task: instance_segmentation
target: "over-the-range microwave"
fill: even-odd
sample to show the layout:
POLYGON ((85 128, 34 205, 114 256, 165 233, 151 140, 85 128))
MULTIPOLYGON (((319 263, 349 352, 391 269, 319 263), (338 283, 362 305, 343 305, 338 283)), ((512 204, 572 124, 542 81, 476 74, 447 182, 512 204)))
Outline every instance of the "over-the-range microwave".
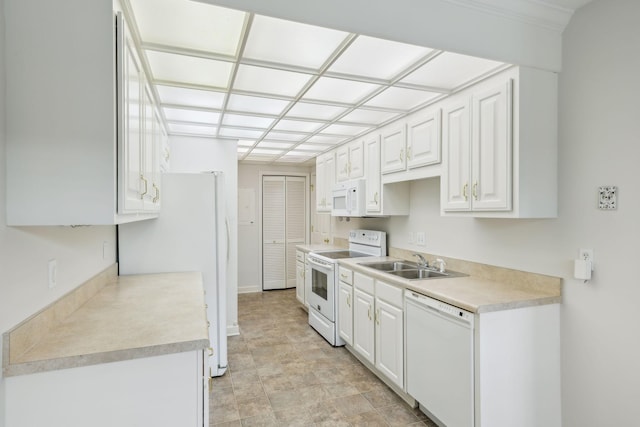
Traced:
POLYGON ((357 217, 366 216, 366 181, 363 179, 357 179, 336 184, 332 191, 332 207, 331 216, 357 217))

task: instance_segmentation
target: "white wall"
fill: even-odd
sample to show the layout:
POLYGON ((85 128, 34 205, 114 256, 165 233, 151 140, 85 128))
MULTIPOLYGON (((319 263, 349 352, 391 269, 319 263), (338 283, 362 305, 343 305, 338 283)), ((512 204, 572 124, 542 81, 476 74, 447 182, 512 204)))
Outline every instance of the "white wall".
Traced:
POLYGON ((239 242, 238 253, 240 264, 238 275, 238 291, 243 292, 252 292, 261 291, 262 287, 261 278, 261 244, 260 227, 261 215, 260 211, 261 183, 261 174, 310 174, 311 167, 280 166, 241 164, 238 170, 238 189, 253 189, 255 196, 256 221, 252 224, 239 224, 238 231, 238 238, 239 242))
POLYGON ((238 286, 238 248, 237 239, 233 237, 238 235, 237 212, 238 165, 237 160, 237 142, 229 140, 218 140, 211 138, 185 137, 171 136, 170 141, 171 153, 170 166, 171 172, 186 172, 223 171, 226 189, 226 206, 231 238, 229 244, 230 255, 227 276, 227 328, 229 334, 238 334, 237 298, 238 286))
MULTIPOLYGON (((12 228, 6 226, 6 208, 5 175, 6 171, 5 98, 5 83, 4 0, 0 0, 0 207, 0 333, 4 332, 115 262, 115 227, 109 226, 72 228, 68 227, 30 227, 12 228), (57 287, 48 289, 48 271, 47 264, 49 259, 56 259, 58 263, 57 287), (107 241, 110 249, 105 259, 103 259, 103 241, 107 241)), ((4 380, 0 372, 0 427, 4 425, 4 380)), ((0 360, 3 353, 0 349, 0 360)))
POLYGON ((640 105, 637 101, 640 90, 640 28, 637 21, 640 16, 640 2, 628 0, 599 0, 578 11, 564 33, 563 54, 563 72, 560 76, 559 121, 559 218, 551 220, 481 220, 441 217, 439 211, 439 179, 414 182, 411 188, 411 216, 390 219, 391 245, 486 263, 563 277, 562 332, 562 390, 564 426, 609 426, 635 424, 640 417, 640 406, 637 401, 640 378, 638 363, 640 337, 638 333, 637 306, 640 296, 636 266, 640 236, 640 199, 638 195, 640 148, 640 105), (593 280, 587 284, 572 278, 574 260, 580 248, 592 248, 595 252, 595 268, 593 280), (596 204, 598 186, 618 185, 620 207, 614 211, 599 211, 596 204), (423 248, 407 244, 409 231, 426 231, 427 246, 423 248))

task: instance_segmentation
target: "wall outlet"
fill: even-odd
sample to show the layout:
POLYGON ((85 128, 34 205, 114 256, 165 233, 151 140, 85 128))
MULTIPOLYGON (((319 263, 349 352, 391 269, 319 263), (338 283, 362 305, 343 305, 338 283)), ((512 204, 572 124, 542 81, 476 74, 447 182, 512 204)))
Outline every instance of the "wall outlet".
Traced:
POLYGON ((580 249, 579 252, 579 257, 578 259, 582 261, 589 261, 591 266, 591 270, 593 270, 594 260, 594 253, 593 249, 580 249))
POLYGON ((416 244, 420 246, 425 246, 426 242, 426 239, 425 232, 417 232, 416 235, 416 244))
POLYGON ((55 287, 57 282, 57 261, 56 259, 52 259, 48 261, 48 286, 50 289, 55 287))

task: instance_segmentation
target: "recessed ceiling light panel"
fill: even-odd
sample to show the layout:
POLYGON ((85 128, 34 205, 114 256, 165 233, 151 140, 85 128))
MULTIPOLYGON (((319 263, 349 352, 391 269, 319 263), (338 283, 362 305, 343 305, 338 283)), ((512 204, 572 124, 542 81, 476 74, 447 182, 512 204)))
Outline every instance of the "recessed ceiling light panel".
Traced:
POLYGON ((180 83, 185 83, 220 88, 228 88, 230 77, 233 65, 229 62, 220 61, 191 56, 148 50, 145 51, 154 80, 162 80, 180 83))
POLYGON ((220 117, 219 113, 196 110, 171 108, 163 108, 165 118, 169 121, 196 122, 211 125, 217 125, 220 117))
POLYGON ((376 90, 380 88, 380 85, 349 80, 327 77, 320 77, 314 84, 304 95, 302 99, 310 99, 340 103, 355 104, 376 90))
POLYGON ((230 94, 228 100, 227 109, 231 111, 265 114, 280 115, 291 102, 277 99, 268 98, 235 94, 230 94))
POLYGON ((234 85, 234 90, 246 91, 293 97, 297 96, 310 79, 312 75, 294 72, 275 69, 252 66, 240 64, 237 73, 234 85))

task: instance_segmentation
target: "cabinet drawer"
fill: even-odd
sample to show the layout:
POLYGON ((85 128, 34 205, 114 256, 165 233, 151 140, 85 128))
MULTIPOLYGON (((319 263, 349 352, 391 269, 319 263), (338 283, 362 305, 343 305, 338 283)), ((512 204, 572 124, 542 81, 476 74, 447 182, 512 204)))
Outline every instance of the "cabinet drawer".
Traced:
POLYGON ((307 255, 303 252, 298 250, 296 252, 296 260, 301 262, 305 262, 305 255, 307 255))
POLYGON ((375 286, 375 291, 376 297, 400 308, 402 307, 403 300, 403 296, 402 289, 398 287, 380 281, 376 281, 375 286))
POLYGON ((351 270, 344 267, 339 267, 339 280, 342 282, 352 285, 353 283, 353 273, 351 270))
POLYGON ((375 294, 374 293, 374 279, 358 272, 355 272, 353 280, 355 288, 363 291, 371 295, 375 294))

